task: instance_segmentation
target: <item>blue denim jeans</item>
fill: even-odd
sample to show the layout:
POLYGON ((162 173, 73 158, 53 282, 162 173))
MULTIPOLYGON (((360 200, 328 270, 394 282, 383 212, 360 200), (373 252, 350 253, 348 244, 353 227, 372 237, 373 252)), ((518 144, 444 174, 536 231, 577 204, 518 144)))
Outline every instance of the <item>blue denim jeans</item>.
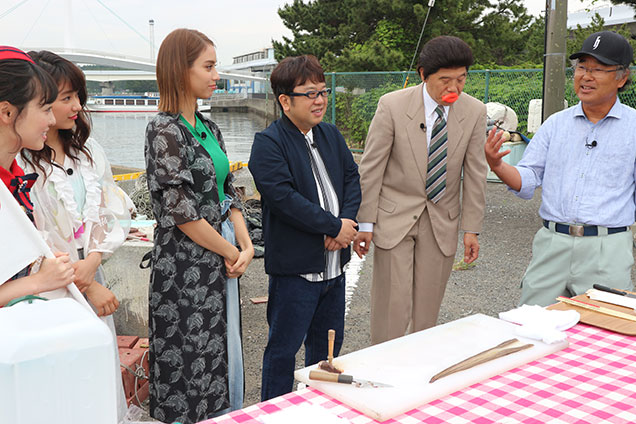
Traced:
POLYGON ((328 330, 333 328, 336 332, 334 351, 335 357, 339 353, 343 340, 345 299, 345 273, 333 279, 320 282, 310 282, 299 276, 269 276, 269 296, 267 308, 267 318, 269 326, 269 336, 263 359, 261 399, 264 401, 290 392, 293 388, 295 361, 295 356, 304 340, 305 350, 305 365, 309 366, 327 358, 328 350, 328 330))
MULTIPOLYGON (((231 411, 243 408, 244 386, 244 378, 243 357, 241 337, 240 303, 239 292, 238 279, 234 278, 227 278, 226 283, 227 336, 228 352, 228 370, 230 402, 230 409, 222 412, 226 413, 231 411)), ((235 244, 235 236, 233 223, 228 219, 222 222, 222 236, 230 243, 235 244)), ((226 194, 226 198, 222 203, 222 214, 229 210, 232 200, 226 194)))

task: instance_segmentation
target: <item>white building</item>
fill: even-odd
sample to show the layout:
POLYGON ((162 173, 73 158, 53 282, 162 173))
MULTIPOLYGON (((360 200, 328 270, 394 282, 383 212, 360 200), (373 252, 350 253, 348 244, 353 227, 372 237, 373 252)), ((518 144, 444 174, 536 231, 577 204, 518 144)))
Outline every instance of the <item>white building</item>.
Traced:
POLYGON ((604 20, 605 28, 610 30, 618 28, 624 24, 630 31, 633 37, 636 33, 636 19, 634 18, 636 11, 631 6, 625 5, 612 5, 610 6, 602 6, 594 8, 589 11, 583 10, 568 13, 567 22, 567 26, 569 30, 575 30, 579 24, 582 28, 588 27, 597 12, 604 20))
MULTIPOLYGON (((240 74, 244 73, 254 76, 260 76, 265 77, 269 76, 278 63, 274 57, 274 49, 271 47, 233 57, 233 62, 231 65, 218 67, 220 71, 236 74, 240 74)), ((265 93, 265 89, 270 90, 268 83, 253 81, 228 80, 226 89, 230 92, 265 93)))

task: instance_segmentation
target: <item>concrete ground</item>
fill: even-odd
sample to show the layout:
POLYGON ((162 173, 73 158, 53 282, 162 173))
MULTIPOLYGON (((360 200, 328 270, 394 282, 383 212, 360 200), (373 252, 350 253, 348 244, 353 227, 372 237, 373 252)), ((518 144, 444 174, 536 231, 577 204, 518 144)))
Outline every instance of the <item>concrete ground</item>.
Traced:
MULTIPOLYGON (((473 268, 461 271, 453 271, 447 287, 438 322, 445 323, 471 314, 480 313, 492 316, 515 307, 520 295, 520 282, 531 255, 531 245, 534 234, 542 225, 537 213, 540 203, 540 191, 536 193, 532 200, 524 201, 509 193, 504 185, 497 183, 488 183, 484 227, 480 238, 480 256, 473 268)), ((250 299, 267 295, 267 280, 262 259, 254 259, 241 281, 242 318, 245 357, 246 390, 245 407, 260 401, 260 386, 262 355, 267 341, 266 304, 253 304, 250 299)), ((363 263, 357 287, 352 297, 350 310, 346 318, 344 342, 341 355, 369 346, 369 308, 373 249, 363 263)), ((297 357, 297 368, 304 367, 302 348, 297 357)), ((463 248, 460 244, 457 254, 458 259, 463 257, 463 248)))

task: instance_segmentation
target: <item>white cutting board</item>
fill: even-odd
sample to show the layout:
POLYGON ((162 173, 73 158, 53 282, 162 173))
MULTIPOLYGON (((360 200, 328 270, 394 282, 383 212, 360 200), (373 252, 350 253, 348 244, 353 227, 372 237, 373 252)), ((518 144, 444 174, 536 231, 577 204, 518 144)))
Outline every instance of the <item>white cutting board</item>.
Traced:
POLYGON ((309 380, 309 371, 317 367, 313 366, 295 371, 295 378, 361 412, 367 416, 378 421, 384 421, 466 387, 568 347, 568 340, 550 345, 538 341, 516 336, 514 332, 515 325, 483 314, 477 314, 360 350, 334 359, 334 364, 356 378, 371 380, 393 385, 393 388, 358 388, 352 385, 309 380), (515 337, 524 343, 533 343, 533 347, 442 378, 433 383, 428 383, 432 376, 454 364, 515 337))

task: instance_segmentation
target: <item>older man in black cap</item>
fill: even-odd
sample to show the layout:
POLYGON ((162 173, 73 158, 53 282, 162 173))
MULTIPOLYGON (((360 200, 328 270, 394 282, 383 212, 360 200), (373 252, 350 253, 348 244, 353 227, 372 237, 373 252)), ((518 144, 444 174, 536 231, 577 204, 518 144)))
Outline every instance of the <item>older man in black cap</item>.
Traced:
POLYGON ((542 186, 542 202, 539 212, 543 225, 534 237, 532 258, 523 278, 520 304, 548 305, 555 302, 556 297, 582 294, 595 283, 626 290, 632 290, 631 273, 633 262, 631 225, 635 222, 636 152, 636 111, 620 102, 617 94, 631 84, 629 66, 633 59, 632 48, 625 38, 615 32, 603 31, 591 35, 584 42, 581 50, 570 56, 574 69, 574 89, 580 101, 577 105, 550 116, 536 133, 517 166, 508 165, 502 159, 508 152, 499 152, 502 143, 501 132, 490 131, 485 149, 489 166, 516 196, 529 200, 537 187, 542 186))

